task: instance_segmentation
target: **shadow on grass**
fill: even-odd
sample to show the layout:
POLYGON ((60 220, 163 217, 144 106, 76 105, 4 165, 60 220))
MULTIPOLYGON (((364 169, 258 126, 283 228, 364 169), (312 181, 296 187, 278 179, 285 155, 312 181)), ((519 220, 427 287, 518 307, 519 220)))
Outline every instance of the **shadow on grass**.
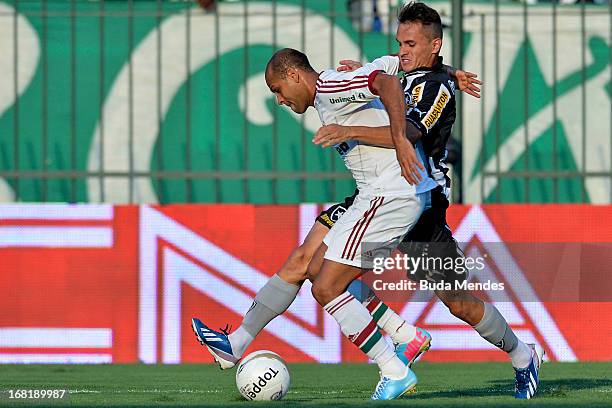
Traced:
MULTIPOLYGON (((514 382, 511 380, 495 380, 489 382, 490 385, 485 387, 460 389, 445 391, 422 391, 416 393, 409 398, 413 399, 449 398, 466 397, 482 397, 505 396, 512 395, 514 391, 514 382)), ((612 386, 612 379, 602 379, 568 378, 555 380, 541 380, 539 384, 538 396, 543 397, 557 397, 562 398, 566 397, 573 392, 583 390, 594 390, 598 388, 612 386)))

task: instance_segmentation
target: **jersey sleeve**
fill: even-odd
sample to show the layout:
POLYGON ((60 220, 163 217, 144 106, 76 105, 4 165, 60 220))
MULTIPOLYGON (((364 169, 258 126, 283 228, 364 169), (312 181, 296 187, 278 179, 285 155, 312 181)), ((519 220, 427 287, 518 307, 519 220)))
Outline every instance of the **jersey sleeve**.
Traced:
POLYGON ((406 119, 420 130, 424 137, 436 129, 437 124, 442 122, 440 119, 451 110, 448 108, 452 95, 448 88, 442 83, 437 81, 425 81, 413 87, 411 93, 407 110, 406 119))
POLYGON ((389 75, 396 75, 399 71, 400 65, 400 61, 398 56, 394 55, 386 55, 388 56, 379 57, 370 63, 377 67, 377 69, 389 75))
POLYGON ((379 97, 375 92, 372 86, 374 80, 378 74, 383 72, 376 64, 368 63, 356 70, 352 72, 356 74, 363 77, 367 77, 367 81, 366 86, 362 90, 366 96, 367 99, 375 99, 379 97))
POLYGON ((326 75, 320 77, 317 83, 317 93, 331 93, 344 95, 348 90, 352 93, 357 94, 360 101, 368 101, 373 100, 379 97, 372 87, 374 80, 379 73, 384 73, 380 68, 379 64, 372 63, 368 63, 355 70, 350 72, 325 71, 326 75))

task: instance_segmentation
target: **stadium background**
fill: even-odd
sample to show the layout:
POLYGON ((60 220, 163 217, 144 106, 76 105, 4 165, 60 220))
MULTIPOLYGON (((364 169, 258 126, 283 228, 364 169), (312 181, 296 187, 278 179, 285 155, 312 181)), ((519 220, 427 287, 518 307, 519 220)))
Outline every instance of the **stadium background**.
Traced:
MULTIPOLYGON (((313 111, 301 118, 275 105, 263 80, 263 68, 273 50, 284 45, 304 49, 317 69, 332 66, 341 58, 369 60, 394 50, 394 3, 362 1, 295 1, 201 2, 207 9, 190 2, 146 1, 21 1, 0 1, 0 187, 0 362, 209 362, 189 333, 189 318, 196 313, 216 325, 237 324, 255 292, 303 238, 321 204, 339 200, 352 190, 352 181, 334 151, 321 150, 308 142, 320 124, 313 111)), ((509 243, 583 242, 601 244, 599 254, 605 254, 612 239, 612 182, 610 4, 465 2, 462 15, 453 12, 453 3, 431 3, 443 13, 446 24, 444 55, 447 61, 478 73, 485 82, 481 101, 463 96, 461 120, 455 130, 455 201, 449 221, 466 242, 509 243), (453 41, 453 29, 463 31, 462 44, 453 41)), ((603 295, 590 302, 547 301, 541 272, 520 262, 519 253, 510 258, 491 262, 497 278, 503 281, 505 267, 521 273, 538 296, 538 301, 501 303, 511 325, 527 338, 541 341, 552 360, 612 360, 612 305, 603 295), (602 328, 601 336, 588 338, 581 333, 594 327, 602 328)), ((296 304, 251 346, 276 350, 290 361, 354 361, 362 358, 340 335, 336 324, 323 314, 305 287, 296 304)), ((434 331, 437 343, 425 358, 438 361, 482 361, 506 359, 435 303, 425 300, 393 304, 405 317, 434 331)), ((609 295, 609 282, 595 279, 609 273, 612 262, 602 257, 598 276, 580 278, 609 295)), ((564 285, 559 268, 550 267, 547 278, 564 285)))

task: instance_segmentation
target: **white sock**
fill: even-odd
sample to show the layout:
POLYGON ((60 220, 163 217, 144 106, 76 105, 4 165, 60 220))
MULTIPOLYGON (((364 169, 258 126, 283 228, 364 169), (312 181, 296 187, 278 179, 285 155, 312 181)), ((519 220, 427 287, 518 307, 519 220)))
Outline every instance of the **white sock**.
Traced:
POLYGON ((517 346, 512 351, 508 352, 509 356, 510 356, 513 367, 518 368, 526 368, 530 364, 532 357, 532 352, 530 347, 520 340, 518 340, 517 346))
POLYGON ((324 306, 325 310, 333 316, 340 326, 343 334, 354 344, 371 359, 377 363, 383 376, 393 379, 398 379, 403 378, 406 374, 407 368, 395 354, 393 347, 381 334, 376 324, 365 307, 348 292, 345 292, 324 306))
POLYGON ((409 324, 377 297, 367 299, 364 304, 372 316, 377 325, 389 335, 394 343, 407 343, 414 339, 416 335, 416 327, 409 324))
POLYGON ((235 356, 239 358, 241 357, 246 349, 250 344, 253 341, 254 337, 247 332, 241 325, 233 332, 228 336, 233 351, 235 356))
POLYGON ((497 308, 493 305, 489 303, 484 303, 484 313, 481 321, 473 327, 484 339, 507 353, 511 359, 513 367, 518 368, 524 368, 528 366, 531 360, 531 349, 517 337, 497 308))

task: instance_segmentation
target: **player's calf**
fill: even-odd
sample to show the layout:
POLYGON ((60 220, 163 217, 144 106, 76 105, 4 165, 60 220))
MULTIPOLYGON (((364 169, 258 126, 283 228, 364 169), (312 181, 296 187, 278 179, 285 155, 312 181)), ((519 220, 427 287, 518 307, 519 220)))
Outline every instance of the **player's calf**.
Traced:
POLYGON ((290 284, 297 285, 301 285, 307 278, 307 268, 313 253, 309 253, 308 249, 303 246, 299 246, 292 252, 282 268, 278 271, 277 275, 284 281, 290 284))
MULTIPOLYGON (((311 291, 313 296, 322 307, 328 304, 346 291, 348 286, 352 280, 360 274, 359 268, 353 267, 329 260, 324 260, 321 266, 321 270, 316 274, 316 278, 312 282, 312 286, 311 291)), ((315 253, 313 259, 322 258, 328 248, 325 244, 321 244, 315 253)))
POLYGON ((348 286, 348 291, 365 306, 378 326, 390 336, 395 346, 396 355, 407 365, 411 366, 420 356, 430 348, 431 342, 431 335, 423 329, 411 325, 403 319, 393 310, 375 295, 371 288, 360 280, 355 280, 348 286))
POLYGON ((451 314, 472 326, 476 326, 482 319, 484 314, 484 302, 467 291, 460 290, 454 291, 436 291, 436 294, 441 301, 447 306, 451 314))

